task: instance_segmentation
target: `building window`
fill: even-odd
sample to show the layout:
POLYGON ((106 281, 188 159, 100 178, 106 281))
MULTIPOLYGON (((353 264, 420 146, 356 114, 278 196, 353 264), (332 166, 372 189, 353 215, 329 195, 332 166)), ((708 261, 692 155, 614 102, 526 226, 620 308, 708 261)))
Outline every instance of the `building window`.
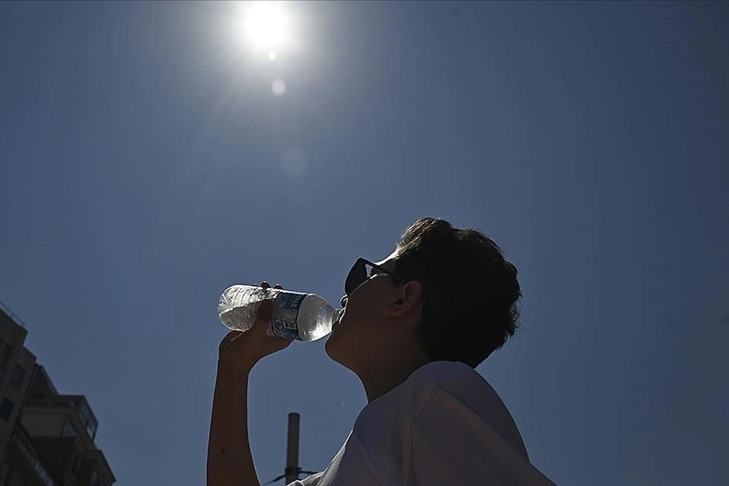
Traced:
POLYGON ((0 419, 8 421, 12 412, 14 404, 10 399, 4 398, 0 407, 0 419))
POLYGON ((98 424, 85 399, 82 398, 79 404, 79 410, 87 432, 93 441, 97 432, 98 424))
POLYGON ((76 437, 77 435, 74 429, 69 420, 65 420, 63 429, 62 434, 63 437, 76 437))
POLYGON ((11 377, 9 382, 12 387, 17 390, 20 390, 25 373, 25 370, 21 366, 17 365, 14 369, 11 377))
POLYGON ((4 368, 7 363, 10 353, 11 349, 9 345, 8 344, 1 341, 0 342, 0 369, 4 368))

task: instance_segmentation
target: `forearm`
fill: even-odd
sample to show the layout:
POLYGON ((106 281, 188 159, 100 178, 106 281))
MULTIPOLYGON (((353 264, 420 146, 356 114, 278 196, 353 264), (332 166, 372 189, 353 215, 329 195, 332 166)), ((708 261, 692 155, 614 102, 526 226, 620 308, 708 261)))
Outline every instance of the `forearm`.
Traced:
POLYGON ((255 469, 249 441, 247 417, 247 402, 249 370, 237 370, 219 364, 214 395, 208 448, 207 471, 207 486, 260 486, 255 469))

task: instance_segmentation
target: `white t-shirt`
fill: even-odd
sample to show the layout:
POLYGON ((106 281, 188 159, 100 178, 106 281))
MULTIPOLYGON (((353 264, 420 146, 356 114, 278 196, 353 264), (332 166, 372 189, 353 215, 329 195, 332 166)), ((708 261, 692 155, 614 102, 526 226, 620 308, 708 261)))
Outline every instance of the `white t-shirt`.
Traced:
POLYGON ((507 408, 494 390, 478 372, 463 363, 439 361, 429 363, 415 371, 406 381, 370 403, 361 411, 346 442, 325 471, 292 483, 288 486, 442 486, 477 485, 500 486, 531 486, 554 485, 551 481, 530 463, 520 434, 507 408))

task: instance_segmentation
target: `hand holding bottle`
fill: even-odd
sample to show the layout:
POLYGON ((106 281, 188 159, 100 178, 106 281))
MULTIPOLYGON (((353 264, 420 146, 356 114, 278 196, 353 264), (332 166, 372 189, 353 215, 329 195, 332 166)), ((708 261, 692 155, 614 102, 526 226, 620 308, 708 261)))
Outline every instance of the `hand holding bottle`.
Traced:
POLYGON ((224 290, 218 301, 218 314, 222 323, 232 330, 246 331, 253 326, 259 307, 263 301, 272 299, 274 303, 270 324, 267 331, 269 335, 305 341, 311 341, 319 339, 330 333, 334 325, 342 315, 342 310, 337 310, 316 294, 301 292, 285 291, 279 285, 272 290, 269 286, 233 285, 224 290))
MULTIPOLYGON (((259 360, 268 355, 288 347, 291 343, 292 339, 270 336, 267 331, 271 322, 273 309, 273 300, 263 300, 257 310, 255 321, 251 328, 244 332, 238 331, 230 331, 219 344, 219 365, 238 371, 249 371, 259 360)), ((263 282, 260 286, 264 289, 271 288, 267 282, 263 282)), ((282 289, 281 285, 275 285, 275 289, 282 289)))

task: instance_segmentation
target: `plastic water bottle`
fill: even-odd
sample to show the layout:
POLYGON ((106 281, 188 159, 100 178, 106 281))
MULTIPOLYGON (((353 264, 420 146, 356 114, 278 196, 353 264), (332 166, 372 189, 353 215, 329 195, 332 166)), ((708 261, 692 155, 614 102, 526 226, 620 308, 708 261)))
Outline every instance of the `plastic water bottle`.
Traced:
POLYGON ((261 301, 269 299, 274 299, 272 319, 267 332, 269 335, 305 341, 311 341, 319 339, 330 333, 334 324, 340 317, 342 311, 334 308, 318 295, 271 288, 265 289, 261 287, 245 285, 233 285, 225 290, 218 300, 218 315, 224 325, 233 330, 245 331, 252 327, 261 301))

